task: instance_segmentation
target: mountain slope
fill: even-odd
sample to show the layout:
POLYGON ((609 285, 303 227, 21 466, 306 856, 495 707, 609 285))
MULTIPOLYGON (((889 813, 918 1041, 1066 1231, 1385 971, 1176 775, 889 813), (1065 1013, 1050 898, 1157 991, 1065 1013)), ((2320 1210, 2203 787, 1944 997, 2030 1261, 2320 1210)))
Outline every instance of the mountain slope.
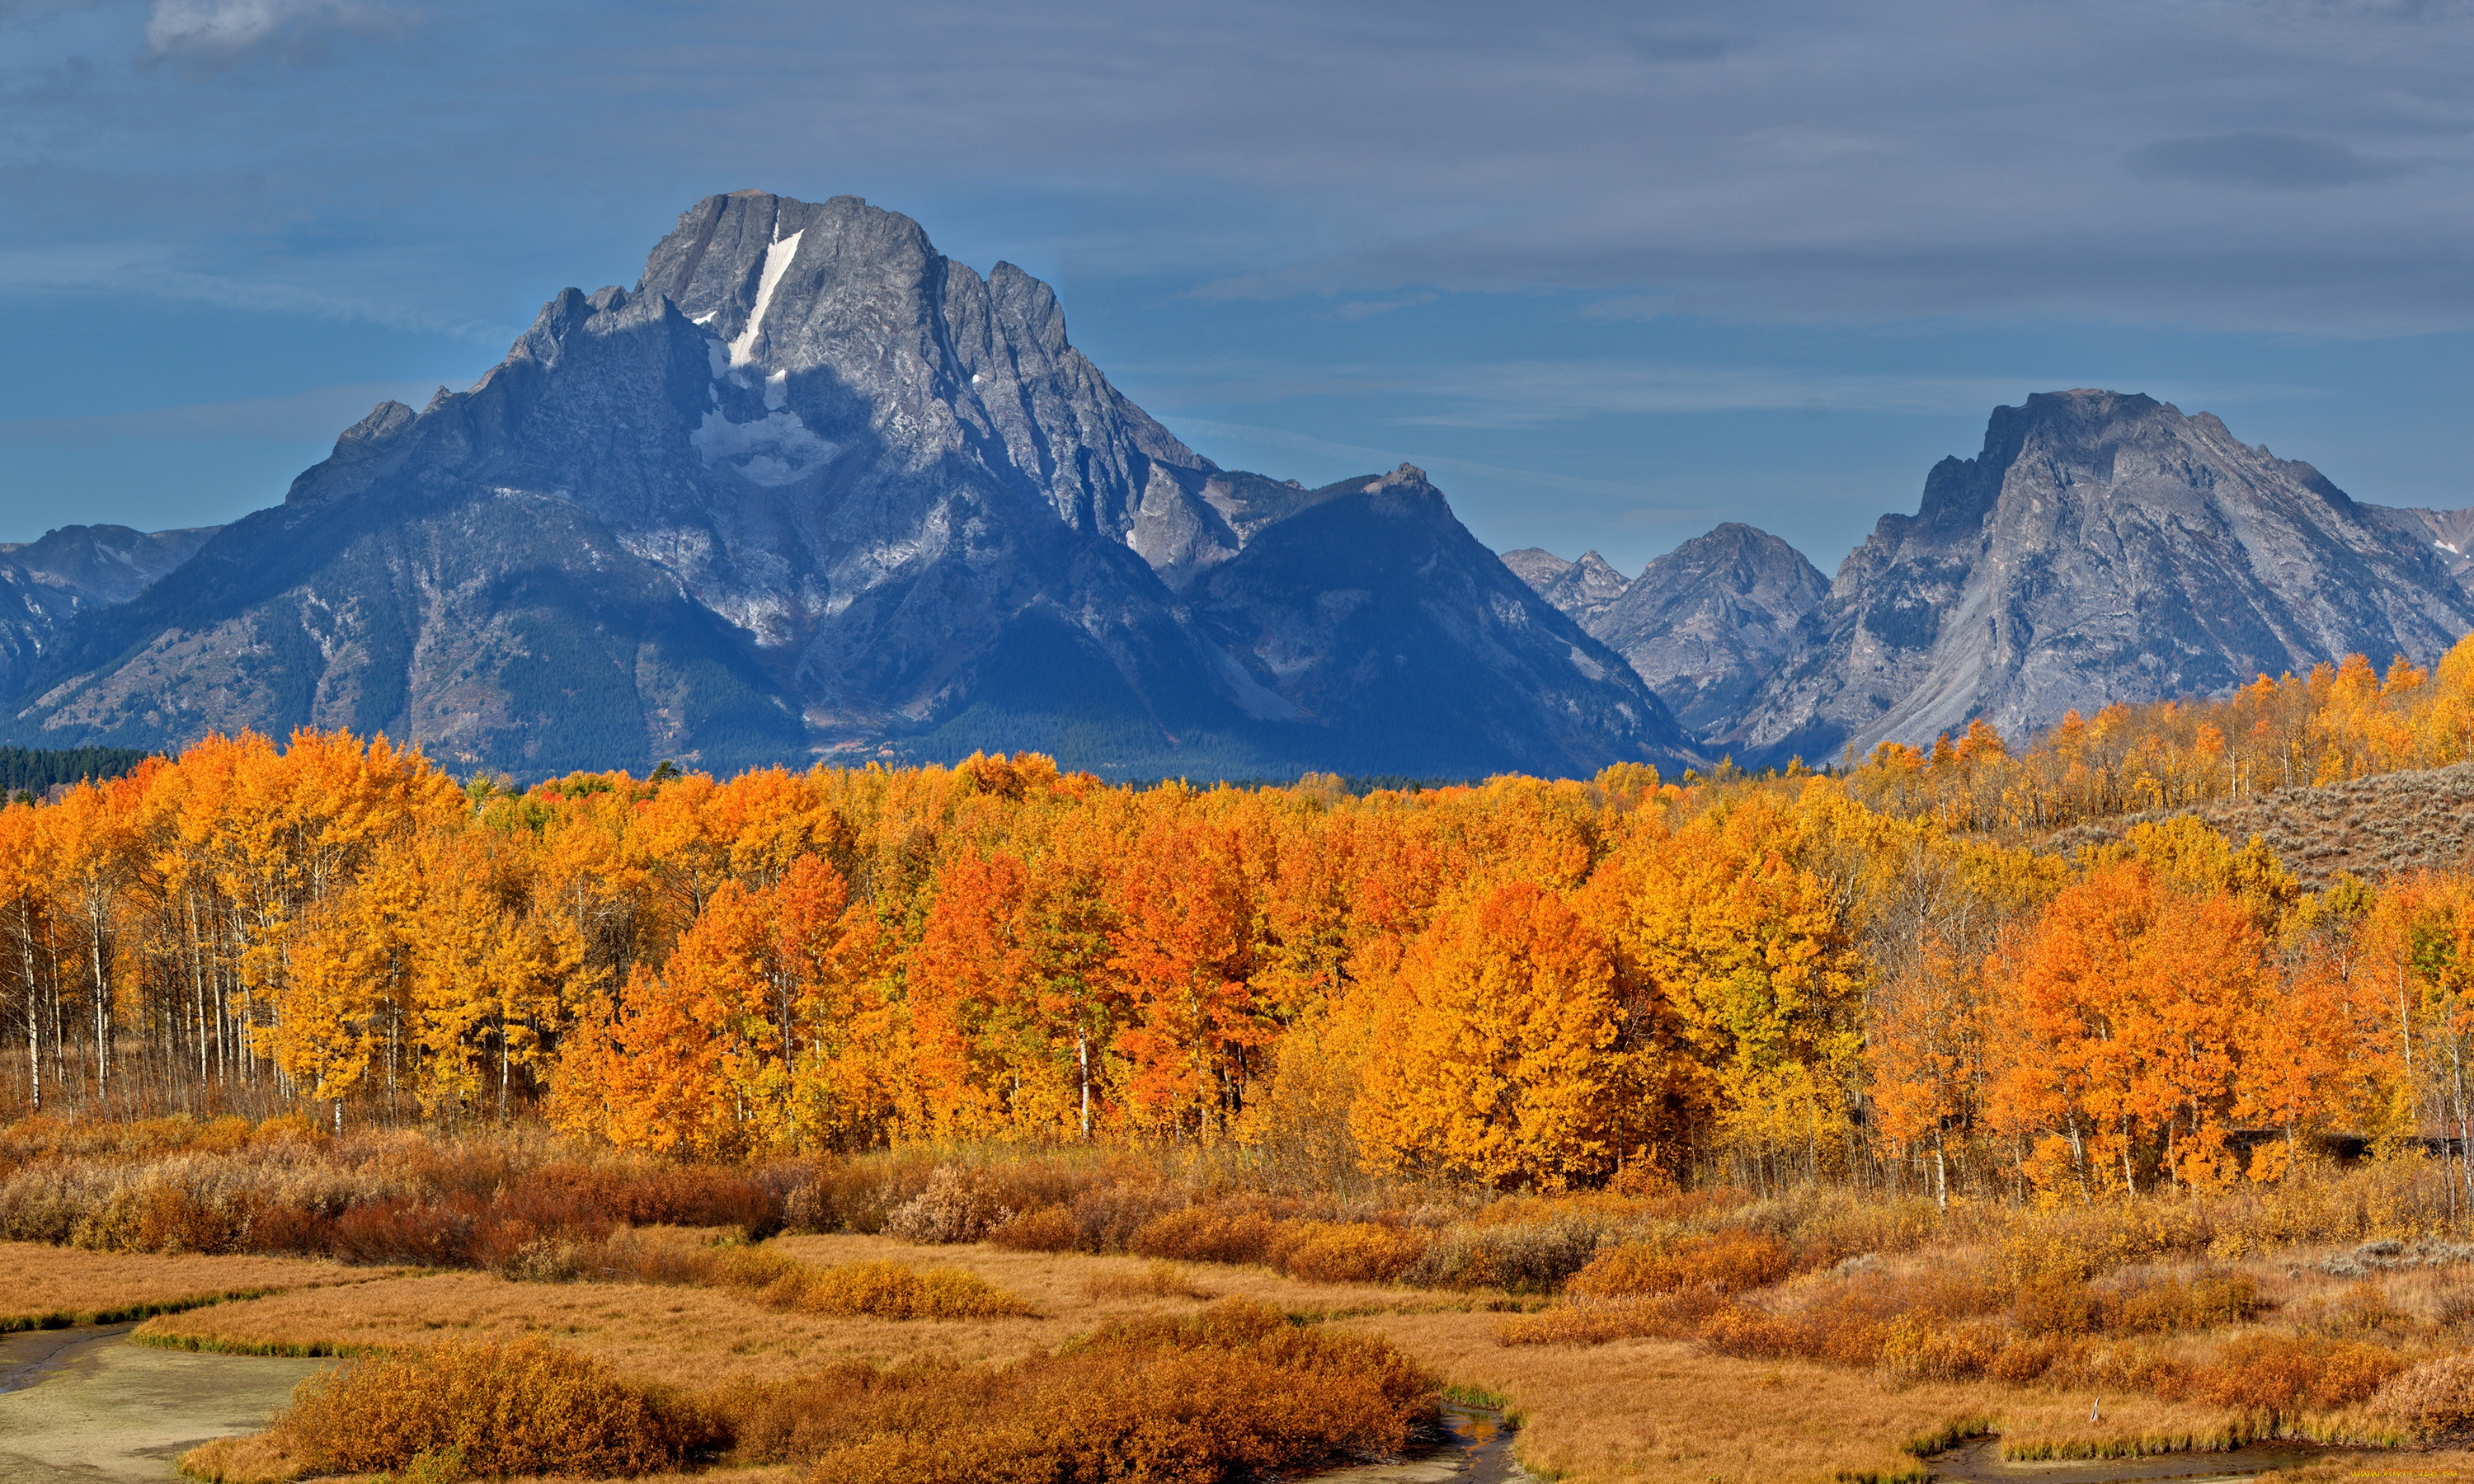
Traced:
POLYGON ((2474 509, 2441 510, 2364 506, 2365 513, 2400 530, 2408 539, 2428 544, 2434 555, 2469 593, 2474 593, 2474 509))
POLYGON ((1667 763, 1691 761, 1655 694, 1570 618, 1549 607, 1461 525, 1422 471, 1404 464, 1389 474, 1306 491, 1302 508, 1267 526, 1196 586, 1194 604, 1232 652, 1249 657, 1276 679, 1279 695, 1306 714, 1334 717, 1334 754, 1347 771, 1452 776, 1496 771, 1492 758, 1525 756, 1524 771, 1583 776, 1602 766, 1609 738, 1661 739, 1667 763))
POLYGON ((117 525, 71 525, 54 529, 31 543, 0 543, 0 696, 15 692, 31 678, 43 652, 54 643, 58 633, 77 612, 126 603, 190 557, 218 528, 206 527, 147 533, 117 525))
POLYGON ((1599 634, 1598 621, 1630 586, 1630 581, 1593 550, 1586 551, 1579 559, 1567 562, 1540 548, 1521 548, 1502 554, 1501 562, 1542 598, 1592 634, 1599 634))
POLYGON ((1766 683, 1729 740, 1743 762, 1827 758, 1887 739, 1922 744, 1980 715, 2008 735, 2113 702, 2208 693, 2353 652, 2430 660, 2474 625, 2474 606, 2427 543, 2358 505, 2313 468, 2240 443, 2213 415, 2191 416, 2144 396, 2079 390, 2031 396, 2024 407, 1997 409, 1978 458, 1946 460, 1930 473, 1917 515, 1889 515, 1848 560, 1799 636, 1798 654, 1766 683))
POLYGON ((1613 759, 1683 760, 1690 749, 1658 702, 1475 544, 1435 494, 1427 526, 1373 523, 1358 534, 1374 544, 1317 558, 1272 537, 1348 495, 1217 469, 1124 397, 1069 342, 1054 294, 1010 264, 981 275, 936 253, 916 223, 848 197, 818 203, 745 191, 698 203, 652 251, 636 290, 563 291, 482 380, 420 411, 385 403, 295 482, 283 505, 226 528, 192 562, 126 606, 75 623, 12 708, 15 735, 53 746, 92 739, 167 746, 210 729, 346 725, 419 741, 450 761, 532 775, 676 756, 716 768, 837 753, 922 757, 1029 745, 1118 776, 1395 769, 1395 753, 1460 770, 1591 771, 1613 759), (1476 622, 1438 623, 1428 598, 1396 579, 1408 550, 1448 560, 1444 587, 1510 605, 1476 622), (1414 707, 1395 690, 1331 682, 1384 644, 1443 690, 1414 707), (1538 708, 1534 725, 1507 725, 1505 696, 1538 708))
POLYGON ((1827 595, 1829 581, 1801 553, 1782 539, 1746 525, 1730 521, 1653 561, 1591 627, 1591 632, 1614 650, 1656 690, 1690 732, 1702 737, 1723 737, 1736 727, 1749 701, 1795 646, 1798 625, 1827 595))

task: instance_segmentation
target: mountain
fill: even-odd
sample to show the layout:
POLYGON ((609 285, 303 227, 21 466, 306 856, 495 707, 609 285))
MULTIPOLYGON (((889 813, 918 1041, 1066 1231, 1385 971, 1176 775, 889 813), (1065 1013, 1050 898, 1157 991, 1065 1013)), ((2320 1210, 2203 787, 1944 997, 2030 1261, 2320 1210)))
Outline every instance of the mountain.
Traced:
POLYGON ((205 527, 147 533, 117 525, 72 525, 54 529, 33 542, 0 544, 0 696, 21 688, 62 626, 80 611, 126 603, 194 554, 218 528, 205 527))
POLYGON ((1504 553, 1503 562, 1535 590, 1615 652, 1656 691, 1686 730, 1697 736, 1721 737, 1736 726, 1747 702, 1795 646, 1798 624, 1826 594, 1830 582, 1799 551, 1777 538, 1742 523, 1728 522, 1659 558, 1629 583, 1593 551, 1571 562, 1537 547, 1504 553))
POLYGON ((1631 582, 1591 549, 1575 561, 1567 562, 1543 549, 1532 547, 1502 553, 1502 562, 1546 601, 1592 634, 1603 638, 1596 622, 1629 587, 1631 582))
POLYGON ((1728 522, 1653 561, 1589 630, 1623 657, 1666 703, 1686 730, 1698 736, 1721 738, 1735 727, 1752 697, 1794 648, 1799 623, 1820 604, 1830 582, 1796 549, 1774 536, 1741 523, 1728 522))
POLYGON ((2211 414, 2189 415, 2146 396, 2083 390, 2030 396, 2024 407, 1996 409, 1976 460, 1946 459, 1930 472, 1917 515, 1887 515, 1842 565, 1827 597, 1800 628, 1796 654, 1762 686, 1727 740, 1744 763, 1829 758, 1888 739, 1922 745, 1980 716, 2009 735, 2113 702, 2209 693, 2354 652, 2428 662, 2474 626, 2474 606, 2432 543, 2349 497, 2312 467, 2242 443, 2211 414))
POLYGON ((2474 508, 2443 511, 2413 508, 2388 508, 2365 505, 2364 512, 2398 529, 2411 539, 2427 543, 2437 558, 2468 592, 2474 593, 2474 508))
POLYGON ((72 622, 9 707, 18 741, 170 745, 212 729, 345 726, 418 742, 448 762, 537 776, 676 758, 718 769, 827 755, 932 758, 1031 746, 1117 777, 1357 772, 1584 774, 1613 760, 1690 761, 1692 747, 1647 686, 1469 537, 1424 477, 1408 468, 1319 489, 1217 468, 1125 397, 1071 342, 1052 290, 1010 263, 981 275, 937 253, 917 223, 846 196, 819 203, 741 191, 700 201, 652 251, 637 286, 558 294, 498 365, 467 392, 374 409, 274 507, 234 523, 134 600, 72 622))

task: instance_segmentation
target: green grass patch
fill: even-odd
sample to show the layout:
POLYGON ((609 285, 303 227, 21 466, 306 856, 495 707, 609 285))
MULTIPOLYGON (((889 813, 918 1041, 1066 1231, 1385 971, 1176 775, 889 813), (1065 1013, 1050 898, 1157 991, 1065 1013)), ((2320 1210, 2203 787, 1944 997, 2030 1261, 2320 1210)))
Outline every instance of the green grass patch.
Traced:
POLYGON ((57 1310, 43 1313, 0 1316, 0 1333, 58 1329, 83 1325, 109 1325, 183 1312, 227 1302, 237 1302, 270 1296, 287 1291, 279 1287, 261 1287, 190 1296, 173 1300, 82 1311, 57 1310))

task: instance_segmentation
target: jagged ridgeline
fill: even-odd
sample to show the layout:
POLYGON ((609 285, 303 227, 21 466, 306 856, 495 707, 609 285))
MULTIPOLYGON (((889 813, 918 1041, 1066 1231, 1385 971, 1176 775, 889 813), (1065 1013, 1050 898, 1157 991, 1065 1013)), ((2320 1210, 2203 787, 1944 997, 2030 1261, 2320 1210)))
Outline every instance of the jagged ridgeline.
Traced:
POLYGON ((1791 759, 1831 763, 1888 742, 1922 748, 1982 720, 2011 738, 2109 706, 2227 693, 2263 676, 2303 675, 2354 655, 2428 666, 2474 626, 2474 511, 2396 510, 2356 501, 2313 467, 2240 442, 2219 419, 2144 396, 2086 389, 2037 395, 1993 413, 1977 457, 1946 459, 1929 473, 1917 515, 1887 515, 1830 581, 1783 540, 1734 522, 1677 548, 1629 582, 1591 553, 1571 563, 1539 550, 1511 553, 1505 560, 1545 598, 1624 657, 1709 751, 1756 768, 1791 759))
POLYGON ((982 274, 937 253, 917 223, 846 196, 820 203, 745 191, 699 202, 652 251, 635 287, 561 292, 487 376, 419 410, 390 401, 351 429, 281 503, 214 534, 191 559, 125 602, 65 617, 28 644, 7 728, 27 745, 179 746, 210 731, 345 729, 416 743, 444 764, 537 778, 673 758, 720 773, 779 761, 951 759, 975 752, 1036 750, 1111 778, 1295 777, 1306 771, 1458 778, 1510 771, 1585 778, 1616 761, 1687 767, 1699 757, 1649 685, 1471 538, 1423 473, 1408 466, 1319 488, 1217 467, 1133 404, 1071 344, 1055 295, 1011 263, 982 274))

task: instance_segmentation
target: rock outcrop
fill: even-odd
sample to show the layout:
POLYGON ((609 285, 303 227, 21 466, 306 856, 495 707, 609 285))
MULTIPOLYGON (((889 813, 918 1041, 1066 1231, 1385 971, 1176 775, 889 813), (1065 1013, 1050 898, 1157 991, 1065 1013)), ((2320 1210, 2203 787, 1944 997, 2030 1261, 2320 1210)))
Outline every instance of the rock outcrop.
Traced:
POLYGON ((59 632, 76 613, 129 602, 195 553, 218 528, 205 527, 147 533, 117 525, 72 525, 54 529, 33 542, 0 544, 0 696, 21 688, 59 632))
POLYGON ((2009 735, 2114 702, 2205 694, 2355 652, 2428 662, 2474 626, 2474 604, 2450 574, 2444 553, 2355 502, 2313 467, 2240 443, 2219 419, 2138 395, 2085 390, 2032 395, 2024 407, 1997 409, 1978 458, 1946 460, 1930 472, 1917 515, 1888 515, 1842 565, 1826 599, 1805 622, 1794 655, 1755 696, 1726 740, 1740 761, 1824 760, 1889 739, 1922 745, 1980 716, 2009 735))

